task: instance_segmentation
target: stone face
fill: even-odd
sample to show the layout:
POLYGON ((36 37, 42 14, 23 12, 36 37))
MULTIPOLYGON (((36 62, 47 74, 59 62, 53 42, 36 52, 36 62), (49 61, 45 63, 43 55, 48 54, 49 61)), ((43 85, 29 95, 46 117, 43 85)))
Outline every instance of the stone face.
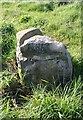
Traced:
POLYGON ((24 42, 25 43, 20 46, 21 50, 22 53, 24 57, 26 57, 34 55, 42 55, 40 54, 49 55, 57 53, 56 54, 58 53, 56 52, 60 53, 65 54, 65 47, 62 43, 55 41, 54 41, 50 38, 46 36, 43 36, 37 35, 33 37, 31 37, 31 38, 24 41, 24 42))
MULTIPOLYGON (((71 80, 72 76, 72 65, 69 53, 64 45, 65 44, 59 43, 61 42, 54 41, 49 37, 40 35, 41 32, 39 32, 33 35, 33 33, 31 37, 28 37, 28 33, 29 35, 28 31, 26 35, 24 33, 23 35, 27 36, 25 40, 24 38, 22 44, 20 44, 20 41, 22 41, 22 37, 23 39, 22 35, 19 42, 18 40, 18 42, 16 54, 18 66, 22 71, 22 73, 24 77, 24 82, 29 86, 30 86, 32 82, 35 85, 42 82, 44 79, 46 82, 46 83, 50 84, 54 83, 58 85, 60 83, 66 84, 67 81, 71 80)), ((35 28, 34 33, 35 33, 35 29, 36 30, 35 28)), ((37 31, 39 31, 38 29, 37 31)), ((17 35, 18 37, 18 34, 17 35)))

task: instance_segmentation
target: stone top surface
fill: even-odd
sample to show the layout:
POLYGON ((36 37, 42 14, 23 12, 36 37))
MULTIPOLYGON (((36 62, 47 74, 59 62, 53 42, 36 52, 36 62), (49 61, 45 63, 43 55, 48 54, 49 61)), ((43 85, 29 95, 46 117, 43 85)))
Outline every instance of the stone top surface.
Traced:
POLYGON ((35 28, 31 28, 29 29, 23 30, 18 32, 16 35, 17 40, 20 41, 20 45, 22 45, 26 39, 28 39, 36 35, 42 35, 42 33, 39 29, 35 28))
POLYGON ((17 31, 16 38, 17 36, 17 40, 21 40, 19 39, 28 32, 38 29, 36 28, 31 28, 29 29, 22 30, 18 32, 17 31))

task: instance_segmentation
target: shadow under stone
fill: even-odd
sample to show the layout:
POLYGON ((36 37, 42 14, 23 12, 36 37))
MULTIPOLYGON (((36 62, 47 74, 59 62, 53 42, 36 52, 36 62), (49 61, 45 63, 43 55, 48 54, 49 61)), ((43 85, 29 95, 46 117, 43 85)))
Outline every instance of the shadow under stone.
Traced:
POLYGON ((72 78, 78 80, 76 79, 80 79, 78 78, 83 76, 82 75, 83 69, 82 71, 83 64, 80 60, 78 63, 78 61, 72 58, 73 69, 73 73, 72 78))

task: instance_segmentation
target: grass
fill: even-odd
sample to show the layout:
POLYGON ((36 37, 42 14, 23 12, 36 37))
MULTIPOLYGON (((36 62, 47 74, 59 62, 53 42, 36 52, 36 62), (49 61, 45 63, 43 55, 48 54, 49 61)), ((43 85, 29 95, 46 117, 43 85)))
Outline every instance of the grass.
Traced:
MULTIPOLYGON (((68 85, 65 86, 63 90, 62 90, 60 86, 56 87, 57 88, 52 87, 52 90, 48 91, 47 90, 45 86, 39 85, 38 84, 37 88, 32 87, 32 89, 29 93, 31 94, 26 94, 26 96, 19 93, 13 93, 15 95, 10 94, 8 95, 9 91, 10 92, 10 90, 8 91, 4 91, 5 94, 7 94, 4 98, 2 102, 3 104, 3 108, 1 110, 1 118, 6 119, 6 118, 9 119, 18 118, 16 119, 25 118, 29 119, 32 118, 41 118, 42 120, 45 119, 53 119, 57 120, 61 119, 66 120, 82 120, 82 117, 83 109, 81 105, 82 105, 82 85, 80 79, 80 77, 76 82, 76 80, 71 83, 70 86, 68 85), (21 99, 22 100, 21 104, 20 104, 17 102, 21 99), (18 99, 18 100, 15 98, 13 97, 17 97, 18 99), (24 100, 25 102, 22 101, 24 100), (4 112, 4 117, 3 115, 4 112), (12 106, 14 107, 11 107, 12 106)), ((15 84, 13 79, 13 83, 9 86, 7 84, 6 88, 7 90, 11 86, 15 84)), ((16 91, 14 92, 20 91, 19 88, 19 86, 15 87, 19 90, 14 90, 16 91)), ((12 93, 14 91, 13 89, 11 92, 12 93)), ((22 85, 21 87, 23 87, 22 85)), ((27 90, 28 92, 28 89, 27 90)))
POLYGON ((0 36, 0 43, 2 46, 2 60, 3 68, 2 75, 0 75, 0 95, 1 93, 0 102, 0 119, 3 120, 10 120, 14 119, 15 120, 27 118, 35 118, 35 119, 39 118, 43 120, 43 119, 66 120, 81 120, 83 119, 82 96, 82 89, 83 85, 81 79, 81 68, 83 65, 81 61, 81 4, 83 3, 69 3, 65 5, 58 6, 58 3, 45 3, 39 2, 41 3, 31 2, 2 2, 2 20, 0 19, 2 22, 0 29, 2 37, 2 39, 0 36), (30 27, 35 27, 40 29, 43 33, 43 34, 53 38, 53 40, 56 40, 61 42, 65 44, 71 56, 73 65, 73 76, 72 83, 67 83, 63 90, 60 85, 58 87, 54 86, 53 86, 51 90, 46 90, 46 86, 40 85, 38 85, 36 89, 33 85, 31 90, 30 88, 29 88, 20 82, 21 81, 18 75, 16 61, 15 55, 16 43, 17 43, 16 38, 16 33, 21 30, 23 29, 32 28, 30 27))

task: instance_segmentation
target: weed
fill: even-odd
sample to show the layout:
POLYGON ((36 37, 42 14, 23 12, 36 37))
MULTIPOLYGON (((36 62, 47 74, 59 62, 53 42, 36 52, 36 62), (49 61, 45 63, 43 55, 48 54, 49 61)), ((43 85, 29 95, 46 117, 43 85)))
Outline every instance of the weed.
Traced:
POLYGON ((20 23, 27 23, 30 19, 31 21, 31 16, 30 15, 26 16, 28 15, 24 16, 22 16, 20 21, 22 22, 20 23))

